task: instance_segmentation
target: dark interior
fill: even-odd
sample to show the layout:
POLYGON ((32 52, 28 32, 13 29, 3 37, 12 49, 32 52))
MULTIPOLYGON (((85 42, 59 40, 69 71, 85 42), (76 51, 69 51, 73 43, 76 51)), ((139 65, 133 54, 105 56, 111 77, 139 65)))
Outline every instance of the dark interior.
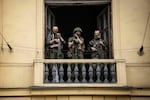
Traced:
MULTIPOLYGON (((79 27, 81 27, 83 31, 82 36, 84 37, 85 41, 86 49, 85 54, 85 58, 89 58, 90 56, 87 49, 88 43, 93 37, 93 34, 94 30, 98 29, 97 24, 97 17, 100 12, 104 9, 106 5, 102 4, 104 5, 87 6, 49 6, 49 10, 50 8, 53 13, 54 13, 55 17, 55 26, 56 24, 59 28, 59 30, 62 34, 62 35, 66 41, 67 42, 69 37, 71 37, 73 33, 73 29, 78 26, 79 27)), ((64 48, 64 53, 68 52, 67 51, 67 44, 66 44, 64 48)))

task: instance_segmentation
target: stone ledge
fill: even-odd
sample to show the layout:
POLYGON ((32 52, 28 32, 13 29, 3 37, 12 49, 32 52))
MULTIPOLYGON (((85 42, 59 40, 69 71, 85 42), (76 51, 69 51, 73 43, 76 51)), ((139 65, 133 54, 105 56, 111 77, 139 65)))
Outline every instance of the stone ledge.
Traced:
POLYGON ((77 96, 75 95, 84 96, 92 95, 95 96, 146 96, 144 97, 150 96, 150 87, 143 87, 145 88, 139 87, 131 87, 127 86, 117 87, 61 87, 63 88, 57 87, 48 87, 34 86, 30 86, 32 87, 20 88, 0 88, 0 97, 10 97, 8 96, 14 97, 12 96, 18 97, 25 96, 23 97, 30 96, 48 96, 46 95, 53 96, 58 96, 56 95, 65 96, 77 96))

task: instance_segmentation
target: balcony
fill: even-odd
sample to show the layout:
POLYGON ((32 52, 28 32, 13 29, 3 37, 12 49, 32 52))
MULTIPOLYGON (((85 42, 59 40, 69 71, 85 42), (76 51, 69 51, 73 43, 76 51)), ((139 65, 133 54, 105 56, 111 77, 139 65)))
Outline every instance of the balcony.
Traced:
POLYGON ((58 87, 100 87, 125 86, 126 84, 126 71, 125 60, 119 59, 75 59, 36 59, 34 62, 34 86, 39 86, 58 87))

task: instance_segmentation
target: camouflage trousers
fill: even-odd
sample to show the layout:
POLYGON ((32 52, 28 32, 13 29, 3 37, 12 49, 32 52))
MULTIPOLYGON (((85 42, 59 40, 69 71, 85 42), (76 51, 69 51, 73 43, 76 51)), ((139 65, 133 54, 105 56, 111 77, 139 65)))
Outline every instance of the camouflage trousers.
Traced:
POLYGON ((105 53, 103 52, 98 52, 100 53, 96 52, 94 52, 91 54, 91 58, 94 59, 104 59, 104 57, 105 53))
POLYGON ((84 59, 84 56, 83 51, 79 50, 78 49, 77 53, 74 53, 73 50, 72 50, 68 51, 67 55, 68 53, 68 58, 73 59, 84 59))
POLYGON ((64 57, 63 53, 58 56, 58 50, 56 49, 50 49, 50 59, 63 59, 64 57))

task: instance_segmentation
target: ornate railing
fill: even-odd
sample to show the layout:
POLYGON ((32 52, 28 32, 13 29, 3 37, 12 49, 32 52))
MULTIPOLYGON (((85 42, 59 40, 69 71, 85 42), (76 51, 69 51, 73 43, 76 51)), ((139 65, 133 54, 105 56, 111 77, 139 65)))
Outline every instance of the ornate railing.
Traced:
POLYGON ((45 68, 44 81, 46 83, 113 83, 117 82, 116 73, 116 66, 115 62, 109 63, 102 63, 96 62, 94 63, 90 62, 86 63, 82 62, 82 63, 60 63, 45 64, 45 68))
POLYGON ((41 60, 37 59, 36 61, 35 59, 34 78, 34 85, 40 85, 44 86, 46 83, 46 86, 59 85, 71 83, 72 84, 94 84, 102 84, 100 83, 106 84, 104 83, 108 84, 125 85, 126 83, 126 74, 125 61, 123 60, 105 59, 51 59, 41 60))

